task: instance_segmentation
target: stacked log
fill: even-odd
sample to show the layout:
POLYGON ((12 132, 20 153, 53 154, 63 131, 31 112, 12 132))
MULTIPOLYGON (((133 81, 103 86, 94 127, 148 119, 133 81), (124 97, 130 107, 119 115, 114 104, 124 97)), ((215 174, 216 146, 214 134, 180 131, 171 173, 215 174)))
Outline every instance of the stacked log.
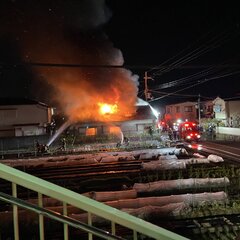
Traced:
MULTIPOLYGON (((136 217, 149 221, 155 220, 158 219, 165 217, 171 217, 179 216, 183 211, 186 212, 191 210, 189 206, 188 206, 184 203, 172 203, 160 207, 156 206, 146 206, 139 208, 135 209, 131 208, 125 208, 120 210, 136 217)), ((84 214, 72 214, 68 216, 72 218, 73 218, 82 222, 83 222, 87 223, 88 219, 88 214, 86 213, 82 213, 84 214)), ((107 223, 107 220, 93 214, 92 215, 92 223, 99 224, 107 223)))
POLYGON ((163 206, 170 203, 176 203, 183 202, 190 205, 191 206, 196 206, 204 202, 205 203, 217 202, 222 203, 226 203, 228 200, 227 195, 225 192, 221 191, 219 192, 215 192, 211 193, 205 192, 206 193, 188 194, 172 195, 166 196, 154 197, 150 197, 131 199, 126 199, 114 201, 109 201, 104 203, 108 205, 118 209, 129 208, 139 208, 150 205, 155 206, 163 206))
POLYGON ((142 168, 147 171, 159 170, 176 169, 186 169, 187 165, 200 164, 218 163, 224 161, 221 157, 214 155, 209 155, 209 157, 207 158, 196 158, 180 159, 180 160, 173 157, 169 158, 171 159, 164 157, 166 156, 160 156, 158 161, 152 161, 144 163, 141 164, 142 168))
POLYGON ((89 197, 97 201, 104 202, 109 201, 113 201, 123 199, 133 199, 137 198, 137 194, 136 190, 125 190, 123 191, 102 192, 90 192, 89 197))
POLYGON ((222 177, 224 178, 194 178, 186 179, 168 180, 164 180, 146 183, 136 183, 133 185, 133 189, 138 193, 150 193, 162 191, 162 192, 180 190, 190 190, 196 188, 204 189, 215 188, 219 188, 228 186, 230 183, 229 179, 226 177, 222 177))
MULTIPOLYGON (((118 209, 123 210, 129 213, 140 217, 145 219, 154 218, 161 218, 165 216, 176 216, 180 214, 184 210, 190 210, 191 206, 195 206, 199 205, 203 203, 210 203, 214 201, 220 203, 226 203, 227 199, 226 193, 222 192, 218 192, 214 193, 188 194, 166 196, 162 197, 153 197, 130 199, 124 199, 104 202, 105 204, 118 209)), ((35 213, 23 210, 19 210, 18 216, 20 220, 26 224, 32 224, 33 222, 37 222, 39 216, 35 213)), ((88 215, 82 210, 72 206, 68 206, 68 216, 81 221, 86 221, 88 215)), ((12 211, 5 211, 0 213, 0 226, 6 226, 12 222, 12 211)), ((57 207, 47 207, 47 209, 56 212, 63 213, 62 205, 57 207)), ((93 212, 93 222, 101 223, 106 222, 106 220, 96 216, 95 216, 93 212)))

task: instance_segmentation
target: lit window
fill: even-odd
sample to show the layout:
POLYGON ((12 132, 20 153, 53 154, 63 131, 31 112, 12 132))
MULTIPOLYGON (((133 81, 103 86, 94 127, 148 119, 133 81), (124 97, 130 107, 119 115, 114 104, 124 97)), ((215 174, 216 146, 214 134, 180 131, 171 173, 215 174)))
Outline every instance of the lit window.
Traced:
POLYGON ((109 133, 112 134, 118 134, 120 131, 121 133, 121 131, 120 127, 115 126, 111 126, 109 129, 109 133))
POLYGON ((86 136, 95 136, 97 133, 97 128, 87 128, 86 131, 86 136))

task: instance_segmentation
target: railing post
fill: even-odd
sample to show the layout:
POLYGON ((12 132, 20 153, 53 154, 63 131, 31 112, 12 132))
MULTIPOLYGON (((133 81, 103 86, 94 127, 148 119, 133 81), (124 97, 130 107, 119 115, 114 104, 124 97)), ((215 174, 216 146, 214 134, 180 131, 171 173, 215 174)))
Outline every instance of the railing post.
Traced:
POLYGON ((133 240, 137 240, 137 231, 134 230, 133 233, 133 240))
MULTIPOLYGON (((19 240, 19 230, 18 215, 18 209, 17 205, 13 205, 13 216, 14 232, 14 238, 15 240, 19 240)), ((16 198, 17 198, 17 187, 16 183, 13 183, 12 181, 12 196, 16 198)))
POLYGON ((116 226, 115 222, 111 222, 111 233, 114 235, 116 235, 116 226))
MULTIPOLYGON (((68 240, 69 239, 68 228, 68 224, 64 223, 64 240, 68 240)), ((67 203, 65 202, 63 202, 63 215, 67 216, 67 203)))
MULTIPOLYGON (((44 219, 43 215, 39 214, 39 234, 40 240, 44 240, 44 219)), ((43 203, 42 194, 40 193, 38 193, 38 205, 39 207, 43 207, 43 203)))
MULTIPOLYGON (((92 226, 92 216, 91 212, 88 212, 88 225, 91 226, 92 226)), ((88 240, 92 240, 93 238, 93 237, 92 233, 88 233, 88 240)))

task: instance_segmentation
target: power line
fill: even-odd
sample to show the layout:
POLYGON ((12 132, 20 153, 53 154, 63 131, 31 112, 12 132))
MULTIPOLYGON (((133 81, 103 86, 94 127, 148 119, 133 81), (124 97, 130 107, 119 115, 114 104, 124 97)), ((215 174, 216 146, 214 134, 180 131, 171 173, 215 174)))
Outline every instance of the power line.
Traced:
POLYGON ((201 84, 202 84, 211 80, 213 80, 225 77, 236 74, 240 73, 240 71, 236 71, 231 73, 226 73, 226 74, 210 78, 206 79, 201 82, 199 82, 190 86, 184 88, 171 93, 169 93, 161 97, 150 100, 148 101, 151 102, 156 101, 171 95, 185 90, 201 84))
POLYGON ((161 75, 165 72, 171 71, 171 70, 180 65, 182 65, 193 60, 206 53, 218 47, 224 43, 222 42, 224 42, 230 39, 231 38, 227 36, 223 36, 223 37, 219 39, 217 35, 213 39, 209 40, 206 44, 202 45, 189 53, 186 54, 186 55, 172 63, 168 68, 162 69, 159 70, 154 73, 154 75, 161 75), (214 39, 218 38, 217 39, 217 40, 214 39), (211 42, 214 41, 213 43, 211 42))
MULTIPOLYGON (((170 65, 165 63, 167 63, 172 60, 186 51, 193 46, 191 45, 188 46, 179 52, 177 54, 166 60, 162 63, 159 65, 152 68, 146 71, 149 72, 150 72, 154 70, 158 69, 162 67, 165 68, 164 64, 165 65, 170 65)), ((208 35, 210 33, 208 32, 204 34, 201 38, 196 41, 193 45, 200 41, 200 39, 202 39, 208 35)))
MULTIPOLYGON (((222 66, 226 66, 226 68, 233 68, 234 65, 231 63, 233 63, 233 59, 231 59, 229 60, 223 61, 222 63, 217 65, 213 65, 207 69, 204 70, 182 78, 180 78, 176 80, 161 84, 155 87, 154 90, 167 88, 174 87, 178 85, 182 85, 191 84, 191 82, 197 80, 197 79, 209 76, 215 73, 220 73, 221 71, 221 69, 216 67, 216 66, 220 65, 222 66), (218 70, 220 69, 220 71, 218 70)), ((224 74, 226 73, 225 71, 224 74)))

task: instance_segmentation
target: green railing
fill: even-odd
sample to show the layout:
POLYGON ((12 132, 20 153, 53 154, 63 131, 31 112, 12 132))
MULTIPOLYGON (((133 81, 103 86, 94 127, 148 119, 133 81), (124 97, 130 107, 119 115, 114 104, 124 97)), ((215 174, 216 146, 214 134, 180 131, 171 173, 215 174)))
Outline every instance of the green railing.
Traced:
POLYGON ((14 239, 17 240, 19 239, 20 232, 18 220, 18 206, 38 213, 39 217, 39 239, 44 240, 44 217, 47 217, 63 223, 64 234, 63 239, 68 240, 69 238, 68 226, 76 227, 83 230, 88 233, 88 238, 89 240, 93 239, 93 235, 99 236, 106 239, 120 239, 121 237, 116 236, 116 224, 118 224, 133 231, 132 234, 132 239, 138 239, 138 235, 141 234, 153 239, 166 240, 186 240, 186 238, 133 216, 104 204, 96 201, 77 193, 23 172, 0 163, 0 178, 8 181, 12 183, 12 196, 2 193, 0 195, 0 200, 13 204, 13 217, 14 239), (17 198, 17 187, 18 185, 34 191, 38 193, 38 206, 35 206, 17 198), (51 212, 44 208, 43 203, 43 195, 59 200, 63 203, 63 214, 51 212), (84 225, 84 224, 67 216, 67 206, 70 205, 76 207, 88 213, 88 224, 84 225), (99 216, 111 222, 111 233, 106 232, 92 226, 92 215, 99 216))

